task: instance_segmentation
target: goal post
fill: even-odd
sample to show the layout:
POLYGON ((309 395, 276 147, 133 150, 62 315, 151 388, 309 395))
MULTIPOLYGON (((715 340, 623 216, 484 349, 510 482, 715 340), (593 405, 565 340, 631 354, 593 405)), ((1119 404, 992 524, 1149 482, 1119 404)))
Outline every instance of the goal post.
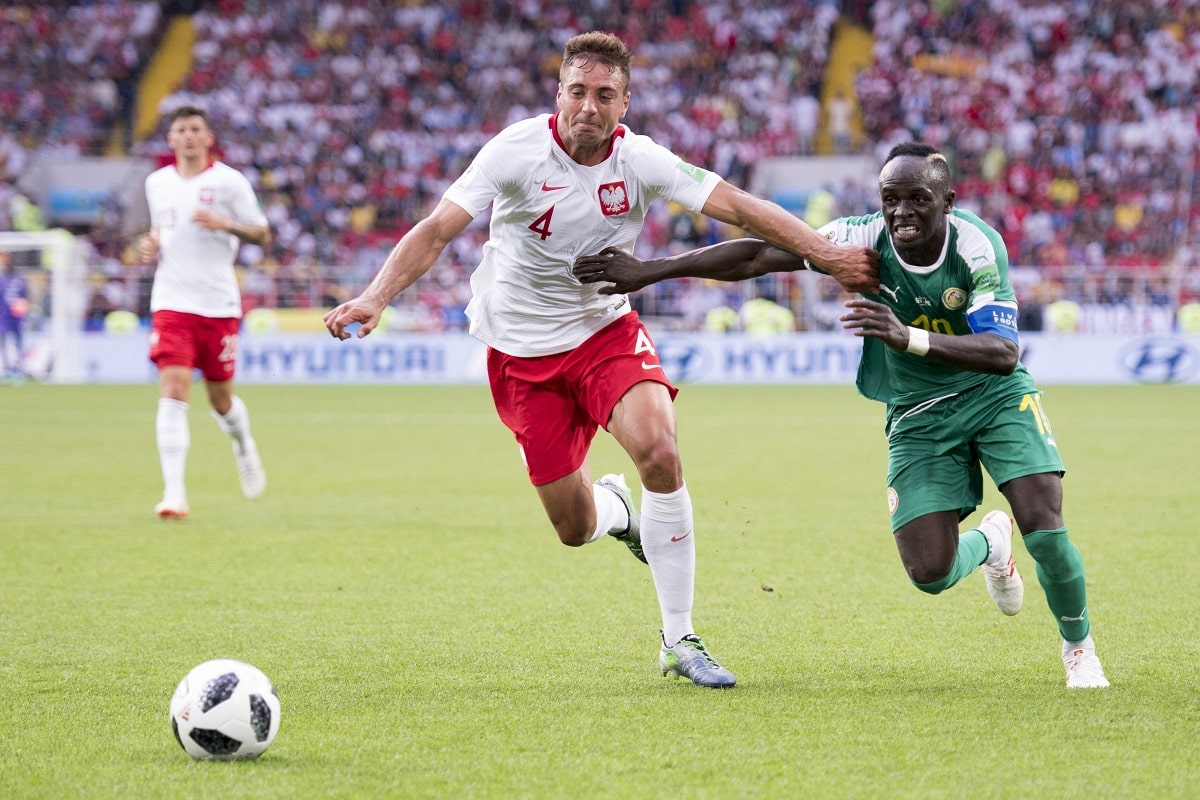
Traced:
POLYGON ((48 379, 54 383, 80 383, 85 380, 80 350, 87 299, 87 266, 75 236, 63 229, 31 232, 0 231, 0 251, 16 252, 35 251, 41 253, 40 264, 49 274, 48 298, 49 306, 49 340, 50 346, 48 379))

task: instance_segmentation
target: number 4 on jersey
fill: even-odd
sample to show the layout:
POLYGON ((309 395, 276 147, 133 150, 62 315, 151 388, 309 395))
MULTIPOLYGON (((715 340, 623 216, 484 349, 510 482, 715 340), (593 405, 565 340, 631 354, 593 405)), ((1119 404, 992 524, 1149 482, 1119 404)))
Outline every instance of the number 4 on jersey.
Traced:
POLYGON ((647 353, 657 356, 657 353, 652 343, 644 329, 639 328, 634 351, 635 355, 647 353))
POLYGON ((553 234, 550 228, 550 223, 553 215, 554 207, 552 206, 527 227, 531 230, 538 234, 543 242, 553 234))

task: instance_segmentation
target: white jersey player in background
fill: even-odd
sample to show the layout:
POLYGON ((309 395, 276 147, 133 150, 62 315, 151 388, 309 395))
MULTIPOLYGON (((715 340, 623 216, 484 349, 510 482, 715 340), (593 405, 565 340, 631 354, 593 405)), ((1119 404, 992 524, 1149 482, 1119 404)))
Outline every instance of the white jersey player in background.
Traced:
POLYGON ((488 345, 489 378, 498 414, 515 436, 531 481, 561 542, 576 547, 614 535, 649 565, 663 618, 659 664, 664 675, 683 676, 702 687, 733 687, 736 678, 709 654, 692 627, 695 554, 693 511, 677 447, 673 387, 662 370, 653 342, 625 296, 601 295, 595 286, 581 284, 571 273, 575 258, 613 246, 632 251, 650 204, 660 197, 738 227, 821 265, 851 291, 877 288, 875 253, 865 248, 838 248, 777 205, 759 200, 619 124, 629 105, 630 52, 617 37, 593 31, 572 38, 564 48, 557 99, 558 111, 513 124, 487 143, 433 211, 400 240, 364 293, 327 313, 326 326, 340 340, 352 336, 346 327, 359 322, 358 337, 373 331, 389 301, 429 270, 448 243, 491 205, 490 237, 472 281, 473 295, 467 309, 471 333, 488 345), (640 520, 623 476, 611 473, 592 483, 586 453, 600 425, 614 437, 634 461, 643 488, 640 520))
POLYGON ((150 358, 158 366, 160 395, 156 421, 156 436, 164 483, 163 499, 154 510, 161 519, 183 519, 190 513, 184 476, 190 440, 188 413, 193 368, 202 371, 214 418, 232 441, 242 491, 247 498, 260 498, 266 487, 265 473, 251 432, 248 410, 233 388, 242 305, 234 265, 240 241, 263 245, 270 241, 270 229, 249 181, 240 172, 210 157, 215 138, 205 110, 184 106, 171 113, 167 141, 177 161, 150 174, 145 183, 152 227, 139 244, 139 256, 147 263, 158 258, 151 296, 152 325, 150 358))

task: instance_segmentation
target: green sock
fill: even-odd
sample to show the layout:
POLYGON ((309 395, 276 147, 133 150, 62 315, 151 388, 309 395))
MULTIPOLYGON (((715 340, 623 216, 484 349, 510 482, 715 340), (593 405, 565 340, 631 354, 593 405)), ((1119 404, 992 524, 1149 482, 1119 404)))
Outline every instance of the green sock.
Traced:
POLYGON ((937 594, 952 586, 979 567, 987 557, 988 547, 986 538, 982 532, 977 529, 972 529, 960 535, 955 559, 949 573, 940 580, 930 583, 913 583, 919 590, 931 594, 937 594))
POLYGON ((1045 593, 1048 605, 1055 618, 1062 637, 1069 642, 1079 642, 1084 640, 1090 632, 1083 561, 1079 551, 1067 536, 1067 527, 1054 530, 1035 531, 1022 538, 1026 548, 1035 561, 1037 578, 1045 593))

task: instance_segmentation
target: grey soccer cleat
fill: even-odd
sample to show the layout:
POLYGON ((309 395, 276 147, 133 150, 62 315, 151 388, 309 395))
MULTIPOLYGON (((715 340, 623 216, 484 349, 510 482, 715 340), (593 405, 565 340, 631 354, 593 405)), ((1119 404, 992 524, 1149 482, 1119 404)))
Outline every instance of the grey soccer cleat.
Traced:
POLYGON ((665 640, 658 660, 664 676, 672 675, 685 677, 696 685, 711 688, 732 688, 737 680, 733 673, 719 665, 711 654, 705 648, 699 637, 693 634, 685 636, 672 647, 666 647, 665 640))
POLYGON ((639 513, 634 505, 631 492, 622 474, 608 474, 599 479, 596 484, 614 493, 626 507, 629 518, 629 524, 626 530, 621 532, 612 532, 608 534, 623 542, 634 556, 643 563, 647 563, 641 543, 639 519, 639 513))

